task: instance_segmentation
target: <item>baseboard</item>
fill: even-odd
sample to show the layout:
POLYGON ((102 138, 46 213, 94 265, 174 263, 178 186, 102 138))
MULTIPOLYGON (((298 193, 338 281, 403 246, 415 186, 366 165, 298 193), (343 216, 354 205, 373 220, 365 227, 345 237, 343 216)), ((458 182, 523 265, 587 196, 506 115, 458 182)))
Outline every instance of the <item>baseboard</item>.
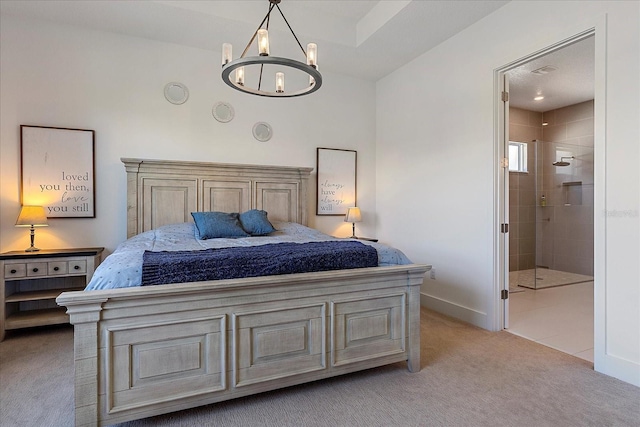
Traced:
POLYGON ((640 364, 638 363, 619 358, 608 354, 594 354, 594 370, 601 373, 631 384, 640 388, 640 364))
POLYGON ((488 324, 488 318, 487 314, 431 295, 425 293, 421 293, 420 298, 421 305, 425 307, 438 312, 458 319, 482 328, 485 329, 491 330, 491 328, 488 324))

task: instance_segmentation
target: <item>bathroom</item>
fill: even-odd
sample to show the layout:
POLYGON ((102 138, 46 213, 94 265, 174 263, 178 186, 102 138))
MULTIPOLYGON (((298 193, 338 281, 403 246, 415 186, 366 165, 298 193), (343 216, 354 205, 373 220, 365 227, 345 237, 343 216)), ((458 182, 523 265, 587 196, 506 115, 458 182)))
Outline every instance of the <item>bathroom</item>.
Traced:
POLYGON ((568 284, 577 279, 592 280, 593 272, 593 172, 593 100, 541 113, 534 112, 512 107, 510 111, 510 138, 513 144, 526 144, 526 171, 510 171, 510 257, 511 287, 518 286, 536 289, 544 287, 568 284), (567 274, 552 273, 547 270, 576 274, 575 278, 567 274), (539 270, 537 275, 531 274, 533 269, 539 270), (525 139, 536 134, 534 139, 525 139))
POLYGON ((593 65, 594 39, 590 37, 511 71, 510 97, 516 101, 509 104, 509 260, 510 322, 508 331, 593 362, 594 190, 594 124, 593 65), (579 70, 570 74, 571 82, 566 80, 567 63, 579 70), (561 92, 569 88, 574 92, 571 96, 566 96, 561 92), (518 96, 532 98, 525 102, 518 102, 518 96), (550 88, 552 79, 558 82, 556 89, 550 88), (575 87, 582 82, 583 88, 575 87))

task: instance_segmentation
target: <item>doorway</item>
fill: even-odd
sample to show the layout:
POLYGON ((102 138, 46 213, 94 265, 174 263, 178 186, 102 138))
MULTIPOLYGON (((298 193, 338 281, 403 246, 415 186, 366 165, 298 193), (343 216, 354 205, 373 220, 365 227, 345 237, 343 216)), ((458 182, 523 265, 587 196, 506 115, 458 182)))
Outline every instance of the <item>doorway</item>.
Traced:
POLYGON ((503 88, 509 94, 505 101, 503 147, 504 158, 510 160, 502 173, 502 217, 509 227, 502 245, 503 289, 510 291, 504 303, 503 326, 505 330, 593 362, 594 344, 594 141, 594 86, 595 36, 592 30, 501 70, 505 77, 503 88))

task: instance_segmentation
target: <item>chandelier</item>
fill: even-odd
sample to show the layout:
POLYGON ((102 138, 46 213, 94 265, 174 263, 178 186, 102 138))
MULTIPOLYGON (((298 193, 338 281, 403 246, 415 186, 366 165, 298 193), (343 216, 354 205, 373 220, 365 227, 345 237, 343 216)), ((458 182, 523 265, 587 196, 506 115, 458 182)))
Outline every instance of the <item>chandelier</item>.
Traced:
POLYGON ((322 84, 322 77, 318 70, 317 61, 317 45, 313 43, 308 43, 306 52, 279 7, 280 0, 269 0, 269 10, 246 46, 240 58, 232 60, 232 45, 224 42, 222 49, 222 78, 225 83, 236 90, 251 94, 268 97, 294 97, 309 94, 318 90, 322 84), (270 56, 270 50, 268 32, 270 17, 273 8, 277 8, 303 53, 306 61, 304 62, 282 57, 270 56), (291 91, 285 91, 285 75, 283 71, 275 72, 275 91, 270 91, 262 88, 263 82, 263 73, 265 66, 277 66, 279 70, 286 69, 293 69, 301 71, 308 75, 308 84, 303 84, 301 88, 291 91), (259 73, 257 86, 251 88, 245 81, 245 67, 259 67, 259 73), (258 56, 245 56, 251 45, 257 38, 258 56))

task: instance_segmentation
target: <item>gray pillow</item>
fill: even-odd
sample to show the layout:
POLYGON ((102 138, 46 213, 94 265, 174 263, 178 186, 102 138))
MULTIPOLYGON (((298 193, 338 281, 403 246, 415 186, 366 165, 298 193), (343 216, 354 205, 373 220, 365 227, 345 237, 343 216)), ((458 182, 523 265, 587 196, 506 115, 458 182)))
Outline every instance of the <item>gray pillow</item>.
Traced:
POLYGON ((192 212, 191 214, 195 222, 199 238, 203 240, 215 238, 237 238, 249 236, 240 223, 238 213, 214 212, 192 212))

